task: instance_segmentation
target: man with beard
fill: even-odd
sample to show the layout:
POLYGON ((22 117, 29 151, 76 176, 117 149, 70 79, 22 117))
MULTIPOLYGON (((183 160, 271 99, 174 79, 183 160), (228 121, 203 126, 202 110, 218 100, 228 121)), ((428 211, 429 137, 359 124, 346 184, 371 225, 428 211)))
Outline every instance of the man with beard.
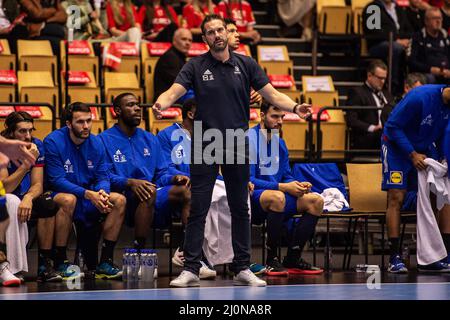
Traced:
MULTIPOLYGON (((226 28, 228 33, 228 45, 230 49, 234 51, 238 49, 240 45, 240 35, 235 21, 229 18, 225 18, 224 20, 226 24, 226 28)), ((251 88, 250 99, 250 104, 256 104, 260 105, 262 101, 262 98, 260 94, 252 89, 251 88)))
POLYGON ((255 152, 257 163, 250 165, 250 180, 256 187, 251 197, 252 211, 252 218, 254 222, 259 223, 267 218, 267 241, 266 245, 267 251, 266 274, 274 276, 285 276, 289 274, 317 274, 323 271, 318 268, 314 267, 301 258, 302 249, 313 233, 318 220, 323 210, 323 199, 319 194, 310 192, 312 185, 308 182, 297 182, 292 175, 289 163, 289 156, 287 146, 279 134, 282 128, 284 111, 264 101, 261 106, 261 122, 250 130, 250 148, 255 152), (283 226, 288 216, 303 212, 300 222, 296 225, 288 251, 287 255, 281 264, 278 254, 283 226), (269 161, 265 161, 261 148, 268 150, 269 161), (264 169, 270 170, 269 166, 275 166, 274 174, 267 174, 264 169), (277 151, 278 157, 271 157, 273 151, 277 151))
MULTIPOLYGON (((0 134, 8 139, 13 139, 26 142, 31 143, 30 152, 32 152, 37 159, 34 165, 25 160, 18 167, 14 164, 11 161, 6 169, 0 169, 0 178, 3 182, 6 192, 14 194, 21 199, 17 214, 19 223, 26 223, 31 220, 37 220, 37 229, 39 250, 38 269, 38 281, 48 282, 61 281, 63 276, 55 272, 52 259, 52 250, 53 238, 56 233, 56 246, 60 249, 67 246, 67 240, 71 222, 60 216, 66 213, 62 207, 58 212, 58 207, 49 195, 43 193, 44 183, 44 162, 45 158, 43 142, 31 135, 34 128, 33 118, 26 112, 11 112, 5 120, 5 130, 0 134), (55 218, 57 211, 59 216, 55 218), (66 232, 62 236, 61 232, 66 232)), ((58 266, 64 263, 64 258, 58 261, 58 266)))
POLYGON ((145 247, 146 237, 149 233, 152 223, 159 227, 165 227, 170 223, 172 214, 176 212, 189 213, 190 192, 189 187, 189 178, 184 175, 170 175, 168 169, 168 165, 161 151, 161 146, 158 139, 151 133, 138 128, 141 121, 142 111, 137 98, 131 93, 122 93, 115 98, 113 102, 115 112, 118 116, 118 123, 111 128, 103 132, 99 136, 104 144, 110 169, 112 190, 125 194, 127 201, 127 224, 135 227, 135 236, 134 247, 139 250, 145 247))
POLYGON ((67 107, 65 111, 66 126, 49 134, 44 140, 44 144, 46 152, 46 175, 49 187, 55 194, 54 199, 59 204, 58 198, 63 195, 67 205, 73 208, 79 246, 84 257, 88 271, 89 276, 106 279, 121 279, 122 272, 113 262, 114 249, 124 218, 126 198, 122 195, 117 193, 110 193, 110 183, 107 165, 105 161, 106 155, 102 142, 99 138, 91 134, 92 118, 90 107, 80 102, 75 102, 67 107), (103 236, 102 251, 100 261, 98 265, 98 239, 101 227, 103 236))
POLYGON ((270 102, 283 110, 293 112, 304 118, 310 116, 310 105, 298 105, 288 97, 274 89, 263 71, 252 58, 233 53, 228 47, 228 36, 224 20, 219 15, 207 15, 202 23, 203 41, 211 48, 208 52, 192 59, 184 66, 171 88, 159 96, 153 107, 156 117, 161 119, 161 110, 165 110, 190 89, 193 89, 198 104, 195 119, 202 128, 197 134, 194 128, 190 169, 191 177, 191 208, 185 235, 184 255, 185 259, 184 270, 170 285, 177 287, 200 286, 198 274, 201 266, 202 246, 204 238, 205 219, 209 209, 215 181, 220 167, 225 183, 228 201, 232 217, 232 242, 234 257, 230 269, 234 274, 234 285, 266 286, 266 282, 258 278, 249 270, 250 258, 250 222, 247 203, 248 197, 249 168, 248 159, 248 142, 243 131, 248 130, 250 93, 251 86, 270 102), (202 143, 202 133, 209 129, 216 129, 208 132, 220 133, 223 139, 228 132, 229 138, 238 140, 237 146, 229 140, 228 144, 234 145, 229 148, 222 147, 214 148, 215 154, 203 157, 204 151, 211 151, 208 142, 202 143))

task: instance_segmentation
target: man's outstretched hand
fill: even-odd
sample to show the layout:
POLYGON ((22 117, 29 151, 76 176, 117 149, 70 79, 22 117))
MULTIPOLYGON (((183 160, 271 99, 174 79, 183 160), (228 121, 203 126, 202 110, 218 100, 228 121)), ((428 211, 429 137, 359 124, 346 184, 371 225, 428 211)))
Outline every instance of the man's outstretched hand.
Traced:
POLYGON ((0 140, 0 167, 6 167, 8 163, 7 158, 11 161, 18 167, 20 166, 20 161, 24 161, 26 160, 31 163, 34 164, 36 160, 34 156, 29 150, 31 147, 31 143, 24 142, 17 140, 11 140, 1 137, 0 140))

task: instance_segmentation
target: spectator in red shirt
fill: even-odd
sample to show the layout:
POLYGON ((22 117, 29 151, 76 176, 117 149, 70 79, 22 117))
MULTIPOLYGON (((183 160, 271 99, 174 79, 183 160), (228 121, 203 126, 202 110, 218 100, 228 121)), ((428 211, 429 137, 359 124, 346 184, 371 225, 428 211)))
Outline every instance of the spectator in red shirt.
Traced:
POLYGON ((261 41, 261 36, 258 31, 254 30, 253 26, 256 23, 251 6, 247 1, 241 0, 222 0, 218 5, 218 9, 221 16, 225 18, 230 18, 237 22, 236 23, 241 39, 245 40, 249 40, 250 44, 256 44, 261 41))
POLYGON ((177 14, 171 5, 168 5, 166 0, 144 0, 144 4, 139 11, 140 20, 142 24, 144 32, 144 38, 151 41, 160 42, 171 42, 174 34, 177 29, 179 24, 177 14))
POLYGON ((199 36, 199 40, 202 33, 200 26, 202 22, 206 15, 213 14, 219 14, 218 7, 210 0, 193 0, 192 4, 188 4, 184 6, 183 11, 183 27, 190 29, 191 33, 195 36, 199 36))
POLYGON ((108 25, 110 33, 113 35, 115 41, 124 42, 134 42, 138 44, 140 43, 141 35, 141 28, 139 22, 139 18, 135 8, 131 1, 132 0, 110 0, 106 8, 108 20, 108 25))

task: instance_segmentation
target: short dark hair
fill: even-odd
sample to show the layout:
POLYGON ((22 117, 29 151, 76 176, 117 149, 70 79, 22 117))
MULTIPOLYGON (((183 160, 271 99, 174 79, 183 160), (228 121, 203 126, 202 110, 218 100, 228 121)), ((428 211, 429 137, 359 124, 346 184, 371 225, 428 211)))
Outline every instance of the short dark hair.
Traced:
POLYGON ((64 111, 64 117, 65 121, 67 121, 71 122, 73 118, 73 113, 78 112, 82 112, 91 113, 90 107, 86 104, 81 102, 75 102, 66 106, 65 110, 64 111))
POLYGON ((182 108, 182 116, 183 120, 187 118, 187 113, 197 107, 197 103, 195 99, 193 98, 189 98, 183 103, 182 108))
POLYGON ((13 139, 14 138, 13 134, 14 132, 17 128, 18 123, 23 122, 28 122, 33 124, 35 122, 30 114, 24 111, 16 111, 11 113, 6 117, 4 125, 6 129, 1 132, 2 136, 9 139, 13 139))
POLYGON ((230 18, 224 18, 225 25, 231 24, 236 25, 236 21, 234 19, 230 18))
POLYGON ((426 84, 427 82, 426 76, 424 74, 420 73, 410 73, 406 76, 405 83, 406 85, 410 87, 414 87, 413 86, 416 82, 420 82, 422 84, 426 84))
POLYGON ((371 61, 368 66, 366 70, 369 73, 375 74, 374 73, 377 67, 383 70, 388 70, 388 69, 387 65, 381 60, 378 59, 371 61))
POLYGON ((211 15, 207 15, 202 22, 201 26, 202 34, 205 35, 205 24, 213 20, 221 20, 226 28, 226 25, 223 17, 217 14, 209 14, 211 15))
POLYGON ((276 110, 280 110, 279 108, 271 104, 264 99, 263 100, 260 108, 261 112, 262 112, 266 114, 270 109, 271 108, 272 108, 276 110))
POLYGON ((124 92, 126 93, 122 93, 115 97, 113 101, 113 105, 114 109, 118 108, 120 109, 121 107, 122 99, 127 96, 131 96, 130 95, 136 98, 136 97, 133 93, 129 92, 124 92))

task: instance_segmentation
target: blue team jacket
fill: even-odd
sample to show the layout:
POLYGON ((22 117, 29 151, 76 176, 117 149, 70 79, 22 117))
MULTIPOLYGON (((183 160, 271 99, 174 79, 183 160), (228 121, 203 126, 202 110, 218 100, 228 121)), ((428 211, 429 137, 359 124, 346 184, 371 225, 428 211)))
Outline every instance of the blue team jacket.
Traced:
POLYGON ((250 181, 255 185, 255 189, 261 189, 278 190, 278 183, 286 183, 295 181, 289 163, 289 155, 287 147, 283 139, 278 136, 272 136, 271 140, 267 143, 264 136, 260 132, 261 127, 258 125, 250 129, 249 140, 250 148, 254 150, 249 152, 255 152, 256 157, 252 156, 250 157, 257 163, 250 163, 250 181), (274 174, 266 175, 261 172, 261 168, 270 166, 279 167, 274 174), (276 139, 279 145, 278 152, 278 156, 271 153, 271 145, 276 139), (267 151, 266 155, 261 153, 260 147, 265 142, 267 146, 267 151))
POLYGON ((92 134, 80 145, 75 145, 69 137, 69 127, 64 127, 51 133, 44 139, 46 176, 49 187, 52 191, 73 194, 80 198, 84 198, 84 194, 86 190, 98 191, 101 189, 108 193, 110 192, 110 184, 107 166, 105 160, 105 151, 101 140, 96 136, 92 134))
POLYGON ((159 132, 157 136, 161 146, 163 155, 166 161, 169 165, 169 173, 175 175, 181 175, 190 176, 190 169, 189 165, 190 161, 191 137, 182 128, 178 123, 175 123, 159 132), (172 135, 176 130, 176 136, 174 136, 174 140, 171 139, 172 135))
POLYGON ((130 137, 126 136, 117 124, 111 128, 102 132, 99 136, 105 146, 108 165, 110 172, 112 190, 122 191, 126 189, 127 180, 131 178, 145 180, 153 182, 159 187, 171 184, 172 175, 169 174, 166 162, 162 154, 160 144, 158 140, 154 135, 139 128, 137 128, 134 134, 130 137))
POLYGON ((408 155, 413 151, 422 152, 428 151, 434 141, 437 143, 439 152, 442 156, 443 150, 443 140, 444 132, 448 122, 450 111, 450 106, 444 104, 442 100, 442 90, 447 86, 443 85, 423 85, 412 90, 404 97, 394 109, 385 125, 383 138, 399 147, 401 151, 408 155))

